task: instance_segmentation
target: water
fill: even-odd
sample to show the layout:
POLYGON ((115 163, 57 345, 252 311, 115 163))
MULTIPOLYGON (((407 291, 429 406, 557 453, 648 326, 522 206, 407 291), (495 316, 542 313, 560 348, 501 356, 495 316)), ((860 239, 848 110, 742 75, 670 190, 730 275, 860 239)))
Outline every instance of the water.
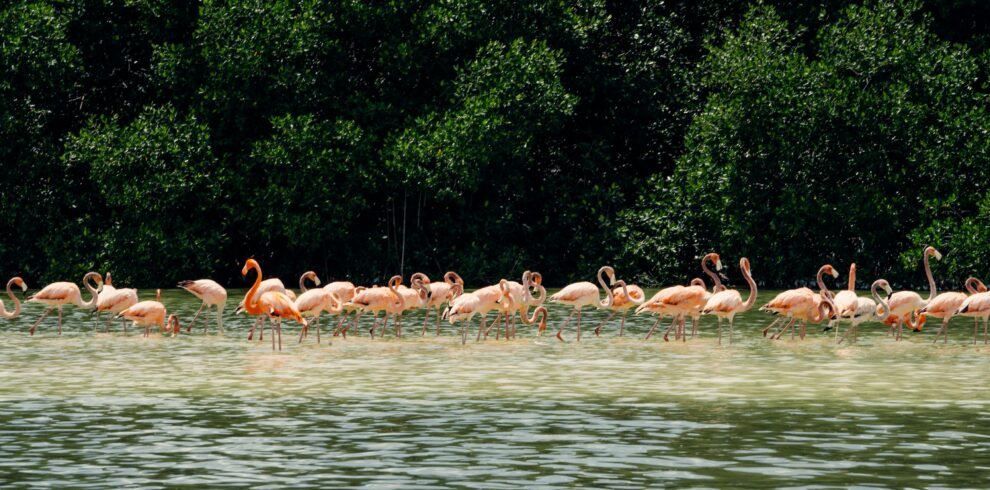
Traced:
MULTIPOLYGON (((583 342, 560 344, 550 334, 568 310, 554 307, 549 335, 539 339, 525 326, 517 340, 462 344, 449 328, 444 337, 418 337, 422 313, 407 321, 404 339, 371 340, 366 334, 316 346, 313 335, 302 346, 295 343, 298 326, 286 325, 284 352, 272 354, 270 342, 245 341, 248 319, 226 315, 226 336, 194 334, 167 337, 94 333, 88 315, 68 308, 65 335, 56 337, 54 323, 46 320, 33 339, 24 333, 41 310, 34 305, 17 321, 0 323, 0 481, 2 485, 61 487, 253 486, 258 488, 358 486, 416 488, 461 487, 507 488, 532 487, 796 487, 977 488, 990 486, 990 347, 971 345, 972 321, 954 320, 948 346, 930 344, 933 328, 895 344, 878 324, 865 324, 859 345, 838 347, 816 328, 806 341, 769 341, 758 334, 770 317, 756 311, 737 318, 734 346, 716 346, 713 319, 703 319, 702 336, 685 344, 641 339, 652 319, 631 318, 625 338, 616 337, 617 319, 600 339, 589 334, 599 314, 586 310, 583 342)), ((164 303, 188 320, 199 304, 183 291, 165 291, 164 303)))

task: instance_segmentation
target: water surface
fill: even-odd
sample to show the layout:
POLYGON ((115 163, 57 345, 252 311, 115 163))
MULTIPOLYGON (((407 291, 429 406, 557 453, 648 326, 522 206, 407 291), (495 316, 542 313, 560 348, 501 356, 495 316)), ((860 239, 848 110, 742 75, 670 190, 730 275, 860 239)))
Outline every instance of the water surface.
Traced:
MULTIPOLYGON (((29 487, 188 486, 324 487, 351 486, 418 488, 459 487, 503 488, 536 487, 796 487, 977 488, 990 486, 990 347, 971 344, 972 321, 954 320, 948 346, 930 344, 933 328, 895 344, 878 324, 866 324, 857 346, 835 346, 832 336, 812 327, 805 341, 768 341, 758 333, 771 317, 755 311, 738 317, 733 346, 715 344, 713 319, 702 320, 702 337, 682 343, 642 340, 651 318, 629 318, 625 337, 617 337, 617 319, 598 339, 589 332, 604 315, 585 310, 584 339, 561 344, 549 335, 538 339, 527 326, 514 341, 461 342, 447 326, 443 336, 418 337, 423 313, 408 319, 403 339, 356 336, 295 343, 298 326, 286 324, 283 352, 273 354, 270 343, 245 340, 249 319, 227 312, 225 336, 200 330, 174 338, 94 330, 90 315, 67 308, 65 335, 56 337, 54 322, 46 321, 33 339, 24 333, 41 310, 32 305, 20 319, 0 324, 0 484, 29 487)), ((183 291, 165 291, 164 302, 187 321, 200 304, 183 291)), ((566 308, 551 308, 552 328, 568 313, 566 308)))

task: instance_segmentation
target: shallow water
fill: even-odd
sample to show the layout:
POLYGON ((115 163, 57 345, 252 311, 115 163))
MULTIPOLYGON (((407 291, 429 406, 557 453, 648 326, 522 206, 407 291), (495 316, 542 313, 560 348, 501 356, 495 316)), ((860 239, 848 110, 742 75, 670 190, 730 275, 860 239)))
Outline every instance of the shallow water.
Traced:
MULTIPOLYGON (((715 344, 713 319, 703 319, 700 338, 681 343, 642 339, 651 318, 629 318, 625 337, 617 337, 617 319, 600 338, 590 334, 599 313, 585 310, 583 340, 577 344, 571 327, 562 345, 550 335, 569 310, 553 306, 551 330, 541 339, 525 326, 516 340, 474 342, 474 330, 466 347, 448 326, 442 337, 419 337, 422 312, 405 322, 404 338, 369 339, 366 327, 361 335, 296 343, 297 325, 285 325, 284 351, 273 354, 267 332, 263 343, 244 339, 250 320, 226 312, 226 335, 203 334, 200 326, 176 338, 116 333, 94 333, 90 315, 67 308, 65 334, 56 337, 54 321, 46 321, 33 338, 24 333, 42 309, 32 305, 21 319, 0 323, 0 483, 28 486, 201 486, 310 487, 357 486, 416 488, 457 487, 803 487, 988 487, 990 478, 990 346, 971 344, 972 320, 953 320, 949 346, 931 345, 932 326, 895 344, 878 323, 865 324, 857 346, 835 346, 832 336, 812 327, 805 341, 768 341, 759 334, 771 317, 754 311, 737 318, 733 346, 715 344)), ((164 302, 187 321, 200 304, 183 291, 165 291, 164 302)))

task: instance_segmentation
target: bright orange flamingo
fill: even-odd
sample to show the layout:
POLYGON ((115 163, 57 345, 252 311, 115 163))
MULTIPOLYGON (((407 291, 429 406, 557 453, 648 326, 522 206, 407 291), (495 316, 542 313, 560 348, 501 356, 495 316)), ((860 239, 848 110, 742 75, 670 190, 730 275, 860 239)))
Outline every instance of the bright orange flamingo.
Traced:
POLYGON ((83 278, 83 285, 92 295, 90 301, 83 302, 79 287, 75 284, 70 282, 60 282, 52 283, 30 297, 27 302, 43 303, 49 306, 38 320, 32 326, 28 332, 33 336, 37 327, 41 322, 53 309, 57 308, 59 317, 58 326, 58 335, 62 334, 62 307, 67 304, 72 304, 81 309, 88 310, 95 308, 98 301, 98 288, 102 287, 103 280, 101 274, 94 272, 89 272, 83 278), (90 281, 94 281, 95 286, 90 284, 90 281))
MULTIPOLYGON (((888 282, 884 279, 878 279, 872 284, 870 289, 873 299, 861 297, 857 297, 856 307, 852 311, 848 310, 840 310, 840 316, 850 320, 850 326, 846 333, 837 341, 840 343, 846 339, 850 339, 850 343, 855 343, 858 338, 858 329, 861 324, 871 319, 875 318, 880 321, 886 323, 890 317, 889 310, 889 306, 885 299, 881 298, 878 293, 878 288, 884 289, 888 297, 892 294, 892 290, 888 282)), ((897 322, 890 320, 893 325, 897 322)))
MULTIPOLYGON (((202 301, 202 304, 195 314, 193 319, 187 326, 187 333, 191 330, 201 312, 205 307, 208 311, 211 306, 216 308, 216 319, 219 333, 223 333, 223 311, 228 297, 227 292, 221 285, 214 281, 209 279, 202 279, 198 280, 187 280, 179 283, 178 287, 186 290, 202 301)), ((208 321, 204 320, 204 333, 208 333, 208 321)))
POLYGON ((729 320, 729 343, 732 343, 734 315, 750 310, 755 303, 758 293, 756 284, 752 277, 749 260, 743 256, 740 260, 740 268, 750 289, 747 299, 743 302, 741 295, 737 290, 725 290, 714 293, 708 300, 701 313, 715 315, 718 319, 718 343, 721 344, 723 318, 729 320))
POLYGON ((602 328, 618 313, 622 313, 621 318, 620 329, 618 335, 620 338, 624 333, 624 327, 629 310, 645 302, 645 292, 637 285, 627 285, 624 280, 619 280, 613 288, 611 292, 613 299, 611 307, 611 313, 594 330, 595 335, 599 336, 602 328))
POLYGON ((153 301, 145 301, 139 302, 130 307, 125 309, 118 313, 117 317, 133 322, 135 327, 143 326, 145 330, 144 337, 150 336, 150 330, 152 326, 158 326, 163 332, 170 332, 174 338, 181 330, 178 318, 174 315, 168 315, 166 320, 166 308, 161 302, 161 293, 160 289, 156 291, 156 299, 153 301))
MULTIPOLYGON (((909 318, 911 314, 925 307, 937 294, 936 284, 933 277, 928 257, 933 256, 939 261, 942 257, 941 253, 934 248, 929 246, 924 249, 923 256, 923 262, 929 285, 929 295, 927 299, 922 299, 919 293, 911 291, 899 291, 890 296, 889 300, 890 314, 900 319, 909 318)), ((894 326, 895 336, 895 340, 899 341, 902 337, 903 322, 899 322, 894 326)))
POLYGON ((381 328, 383 337, 389 314, 398 314, 404 306, 404 302, 397 290, 402 281, 402 276, 395 275, 390 278, 387 287, 373 287, 357 293, 351 301, 359 310, 352 320, 352 326, 356 325, 364 313, 372 312, 374 321, 369 331, 373 339, 378 322, 378 313, 384 311, 386 324, 381 328))
POLYGON ((438 283, 434 282, 429 284, 430 294, 429 302, 426 306, 426 314, 424 318, 421 336, 425 336, 426 329, 430 314, 430 310, 434 308, 436 315, 436 335, 440 335, 441 307, 445 304, 455 298, 453 285, 459 284, 461 293, 458 293, 458 295, 463 293, 464 280, 455 272, 449 271, 444 274, 444 281, 438 283))
MULTIPOLYGON (((984 324, 984 343, 987 344, 988 332, 988 328, 987 324, 990 319, 990 292, 979 292, 970 296, 963 301, 956 313, 959 315, 976 318, 977 323, 982 317, 984 324)), ((978 331, 978 322, 974 327, 974 334, 973 343, 976 343, 978 331)))
MULTIPOLYGON (((294 301, 297 296, 290 290, 286 289, 282 281, 277 278, 271 278, 262 281, 256 293, 259 297, 269 292, 278 292, 284 294, 294 301)), ((252 340, 255 329, 260 325, 261 329, 259 332, 259 340, 263 340, 264 328, 264 322, 268 318, 267 314, 260 314, 255 322, 249 331, 248 340, 252 340)), ((242 312, 246 312, 245 305, 247 294, 244 299, 237 306, 234 313, 236 315, 242 312)))
MULTIPOLYGON (((96 309, 97 313, 97 321, 99 321, 99 317, 102 312, 109 312, 110 315, 107 321, 105 331, 109 331, 110 325, 115 315, 128 308, 138 303, 137 289, 127 288, 118 289, 113 286, 111 273, 107 271, 103 287, 100 291, 96 309)), ((123 328, 126 334, 126 321, 122 321, 123 328)))
POLYGON ((302 325, 304 329, 308 327, 308 321, 302 317, 299 311, 295 306, 292 299, 286 294, 274 291, 270 291, 263 294, 256 294, 262 283, 262 271, 258 262, 253 259, 248 259, 242 269, 242 276, 246 276, 253 269, 256 273, 256 278, 252 287, 248 292, 245 299, 244 310, 251 315, 266 315, 273 320, 272 336, 273 350, 275 350, 275 336, 278 335, 278 350, 281 350, 281 322, 283 318, 294 320, 302 325))
POLYGON ((7 311, 2 301, 0 301, 0 318, 8 319, 14 319, 21 313, 22 307, 20 300, 15 295, 12 291, 12 286, 16 285, 21 288, 22 292, 27 291, 27 286, 21 277, 13 277, 8 282, 6 288, 7 295, 9 296, 13 303, 13 311, 7 311))
POLYGON ((838 273, 829 263, 821 267, 816 275, 816 281, 820 292, 816 294, 811 289, 804 287, 781 292, 772 300, 761 308, 761 311, 767 311, 780 316, 762 331, 764 336, 776 324, 782 320, 789 319, 784 327, 770 335, 771 339, 778 339, 790 328, 794 338, 794 323, 799 320, 802 322, 801 329, 801 339, 805 339, 808 322, 816 323, 822 320, 820 305, 824 299, 832 310, 828 317, 837 315, 837 309, 832 299, 832 295, 823 281, 823 275, 828 274, 838 278, 838 273))
MULTIPOLYGON (((300 288, 302 292, 296 299, 294 303, 295 307, 300 311, 301 316, 308 318, 315 318, 316 322, 317 339, 317 343, 321 343, 320 332, 321 330, 320 319, 321 314, 325 311, 334 314, 340 314, 343 309, 341 300, 331 291, 325 288, 307 289, 304 283, 306 279, 312 280, 316 285, 320 285, 320 280, 313 271, 308 271, 300 280, 300 288)), ((305 326, 300 333, 299 343, 308 335, 308 326, 305 326)))
POLYGON ((570 284, 549 298, 549 302, 568 305, 572 306, 572 311, 558 331, 556 337, 563 342, 562 333, 573 317, 577 314, 577 333, 576 340, 580 342, 581 334, 581 311, 584 306, 596 306, 600 308, 611 308, 613 301, 609 286, 614 285, 616 281, 614 269, 609 266, 604 266, 598 269, 597 278, 606 298, 600 299, 600 288, 591 282, 584 281, 570 284), (605 274, 610 278, 607 285, 604 278, 605 274))

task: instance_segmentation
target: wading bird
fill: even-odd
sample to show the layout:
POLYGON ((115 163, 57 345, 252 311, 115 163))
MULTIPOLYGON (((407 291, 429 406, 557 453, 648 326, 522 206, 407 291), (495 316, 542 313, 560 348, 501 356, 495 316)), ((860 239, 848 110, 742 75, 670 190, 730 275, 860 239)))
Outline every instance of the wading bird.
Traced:
MULTIPOLYGON (((208 311, 211 306, 216 308, 216 319, 219 333, 223 333, 223 311, 228 297, 227 292, 221 285, 214 281, 209 279, 202 279, 198 280, 187 280, 179 283, 178 287, 186 290, 202 301, 202 304, 195 314, 192 320, 187 326, 187 333, 191 330, 201 312, 205 307, 208 311)), ((204 333, 207 333, 209 322, 204 318, 204 333)))
POLYGON ((604 321, 595 328, 594 332, 596 336, 600 335, 601 330, 617 313, 621 312, 621 321, 618 336, 623 336, 625 323, 629 310, 644 303, 646 299, 644 291, 637 285, 627 285, 624 280, 619 280, 612 289, 611 293, 613 298, 611 307, 609 308, 611 311, 604 321))
POLYGON ((858 338, 858 329, 860 324, 875 318, 879 321, 886 324, 889 320, 893 325, 894 320, 890 320, 889 307, 885 299, 881 298, 878 293, 878 288, 882 288, 886 293, 888 298, 891 294, 892 290, 888 282, 883 279, 878 279, 872 284, 870 289, 872 298, 857 297, 856 307, 851 310, 840 311, 841 316, 850 320, 850 325, 846 332, 842 337, 838 339, 837 343, 842 343, 845 339, 850 339, 850 343, 855 343, 858 338))
POLYGON ((929 316, 942 319, 942 324, 935 337, 933 343, 937 342, 940 335, 943 337, 943 343, 947 343, 948 325, 951 319, 960 308, 962 304, 967 298, 967 294, 960 292, 942 292, 929 301, 924 307, 919 310, 919 321, 924 322, 929 316))
MULTIPOLYGON (((338 314, 343 310, 341 300, 331 291, 325 288, 306 289, 304 282, 308 278, 318 286, 321 282, 314 272, 308 271, 300 280, 300 288, 302 292, 293 303, 304 318, 314 318, 316 323, 317 343, 321 343, 321 333, 320 316, 325 311, 334 314, 338 314)), ((308 326, 304 326, 300 334, 299 343, 308 335, 308 326)))
POLYGON ((382 328, 382 336, 384 336, 384 330, 387 325, 388 314, 399 314, 404 306, 403 299, 397 290, 402 281, 402 276, 394 275, 388 282, 387 287, 373 287, 356 293, 351 302, 359 310, 352 320, 352 326, 356 325, 363 314, 369 312, 373 313, 373 324, 369 331, 372 338, 377 327, 379 312, 385 311, 385 324, 382 328))
MULTIPOLYGON (((137 289, 127 288, 118 289, 113 286, 111 273, 107 271, 103 287, 100 291, 96 309, 97 313, 97 322, 101 313, 106 312, 110 313, 109 317, 107 321, 105 331, 109 332, 110 325, 115 316, 122 311, 138 303, 137 289)), ((122 326, 126 334, 126 321, 122 321, 122 326)))
POLYGON ((598 281, 604 293, 605 299, 600 299, 599 287, 592 283, 586 281, 570 284, 549 298, 550 302, 572 306, 572 311, 558 331, 556 337, 563 342, 562 333, 575 314, 577 315, 576 340, 581 341, 581 311, 584 306, 595 306, 599 308, 611 308, 613 301, 610 285, 614 285, 616 281, 614 270, 611 266, 602 266, 597 273, 598 281), (605 274, 610 278, 607 285, 604 278, 605 274))
POLYGON ((20 300, 15 295, 12 291, 12 286, 16 285, 21 288, 22 292, 27 291, 27 286, 21 277, 13 277, 8 282, 6 288, 6 292, 13 304, 13 311, 7 311, 2 301, 0 301, 0 318, 8 319, 14 319, 21 313, 22 307, 20 300))
POLYGON ((283 318, 294 320, 302 325, 304 329, 308 326, 308 321, 302 317, 298 309, 294 306, 293 299, 284 293, 274 291, 270 291, 263 294, 257 294, 262 282, 262 271, 258 262, 253 259, 248 259, 242 269, 242 276, 246 276, 253 269, 256 273, 256 278, 253 285, 246 295, 244 305, 245 312, 251 315, 265 315, 273 320, 272 334, 273 350, 275 350, 275 336, 278 335, 278 350, 281 350, 281 322, 283 318))
POLYGON ((348 314, 358 310, 350 303, 357 291, 357 289, 354 284, 348 281, 335 281, 324 286, 324 289, 336 296, 340 301, 343 307, 337 315, 339 319, 334 331, 335 336, 343 332, 342 326, 344 325, 348 314))
MULTIPOLYGON (((973 317, 977 320, 982 319, 984 323, 984 343, 987 344, 988 328, 987 324, 990 319, 990 292, 978 292, 965 299, 955 314, 964 316, 973 317)), ((978 328, 978 322, 974 327, 974 334, 973 343, 976 343, 978 328)))
POLYGON ((502 279, 497 285, 485 287, 470 293, 462 294, 451 302, 444 315, 452 325, 459 321, 463 322, 461 329, 462 344, 466 342, 467 331, 466 326, 475 315, 481 315, 478 334, 476 341, 480 341, 482 333, 487 331, 485 317, 488 312, 500 307, 499 302, 503 297, 510 294, 506 280, 502 279))
POLYGON ((463 293, 464 280, 455 272, 449 271, 444 274, 444 281, 442 282, 429 284, 430 292, 430 299, 426 307, 421 336, 425 336, 431 308, 435 310, 436 318, 436 336, 440 335, 441 307, 445 304, 449 304, 450 301, 463 293), (460 285, 459 293, 455 294, 455 285, 460 285))
POLYGON ((763 335, 767 336, 768 331, 779 322, 785 319, 790 319, 784 327, 770 335, 770 339, 779 339, 790 328, 794 338, 794 323, 798 320, 802 321, 800 339, 804 340, 808 322, 817 323, 823 319, 820 304, 826 299, 831 311, 827 318, 832 318, 837 314, 837 310, 832 299, 831 293, 825 285, 823 279, 823 274, 828 274, 835 278, 839 275, 829 263, 821 267, 816 275, 816 281, 819 288, 818 294, 806 287, 799 288, 781 292, 772 300, 759 309, 781 316, 763 330, 763 335))
POLYGON ((714 293, 708 300, 702 310, 703 314, 715 315, 718 319, 718 343, 721 344, 723 318, 729 320, 729 343, 732 344, 734 315, 747 311, 755 304, 758 292, 756 284, 752 277, 749 259, 742 257, 739 264, 745 280, 749 286, 750 290, 745 302, 743 302, 741 295, 737 290, 725 290, 714 293))
MULTIPOLYGON (((923 262, 930 289, 928 299, 923 299, 917 292, 909 291, 899 291, 895 293, 888 298, 888 302, 890 309, 890 314, 902 320, 910 317, 910 315, 925 307, 937 294, 936 285, 931 270, 929 261, 929 257, 934 256, 938 261, 942 257, 941 253, 933 247, 928 247, 924 248, 923 257, 923 262)), ((899 341, 902 337, 903 321, 896 323, 894 328, 895 334, 895 340, 899 341)), ((916 331, 920 329, 913 329, 916 331)))
POLYGON ((835 338, 838 339, 839 333, 839 323, 844 319, 851 319, 858 307, 858 298, 855 291, 856 273, 856 263, 851 263, 849 271, 848 285, 847 289, 837 292, 833 300, 839 311, 838 319, 830 323, 828 328, 835 328, 835 338))
MULTIPOLYGON (((665 341, 669 340, 668 336, 671 329, 675 330, 675 340, 687 341, 684 330, 686 316, 690 316, 692 320, 692 335, 697 334, 697 325, 703 308, 712 295, 706 288, 703 280, 696 278, 690 282, 689 286, 672 286, 660 290, 650 299, 636 308, 636 314, 647 312, 658 316, 645 337, 645 341, 649 339, 665 316, 672 316, 672 322, 665 331, 663 337, 665 341)), ((725 289, 716 273, 707 268, 707 263, 711 262, 716 265, 716 270, 721 270, 722 266, 719 255, 715 253, 708 253, 702 258, 701 265, 702 271, 714 281, 713 291, 718 292, 725 289)))
POLYGON ((507 286, 512 299, 513 309, 502 309, 493 324, 496 328, 496 339, 499 339, 499 323, 500 317, 505 323, 506 333, 505 338, 507 340, 515 336, 515 319, 517 312, 524 324, 530 307, 541 305, 546 298, 546 289, 541 285, 542 277, 539 272, 524 271, 521 282, 507 281, 507 286), (538 291, 538 296, 531 295, 534 289, 538 291))
POLYGON ((424 273, 418 272, 410 276, 410 288, 400 285, 397 290, 403 300, 403 307, 395 316, 395 334, 397 338, 401 338, 402 317, 407 312, 411 312, 427 306, 430 301, 430 279, 424 273))
POLYGON ((161 292, 160 289, 156 291, 156 299, 153 301, 145 301, 139 302, 130 307, 123 310, 117 314, 117 317, 133 322, 134 327, 142 326, 145 330, 144 337, 149 337, 151 326, 158 326, 163 333, 170 332, 173 337, 177 335, 180 331, 180 326, 178 318, 174 315, 168 315, 166 320, 166 308, 161 302, 161 292))
POLYGON ((103 280, 100 274, 95 272, 88 272, 83 278, 83 285, 91 293, 91 300, 83 302, 79 287, 75 284, 70 282, 60 282, 52 283, 30 297, 27 302, 43 303, 49 306, 41 316, 32 326, 29 331, 33 336, 37 327, 46 316, 54 309, 58 308, 58 335, 62 334, 62 310, 64 305, 72 304, 83 310, 89 310, 96 307, 98 300, 98 293, 103 284, 103 280), (90 284, 90 280, 94 281, 95 286, 90 284))
MULTIPOLYGON (((277 278, 271 278, 262 281, 259 286, 258 290, 255 294, 260 297, 260 296, 269 292, 276 292, 281 293, 289 297, 293 302, 297 296, 291 290, 287 290, 281 280, 277 278)), ((263 340, 264 326, 264 322, 269 317, 265 314, 259 314, 257 319, 249 331, 248 340, 252 340, 255 329, 260 325, 261 329, 259 332, 259 340, 263 340)), ((246 312, 245 305, 247 295, 245 295, 245 299, 240 302, 235 309, 234 315, 236 315, 242 312, 246 312)))

